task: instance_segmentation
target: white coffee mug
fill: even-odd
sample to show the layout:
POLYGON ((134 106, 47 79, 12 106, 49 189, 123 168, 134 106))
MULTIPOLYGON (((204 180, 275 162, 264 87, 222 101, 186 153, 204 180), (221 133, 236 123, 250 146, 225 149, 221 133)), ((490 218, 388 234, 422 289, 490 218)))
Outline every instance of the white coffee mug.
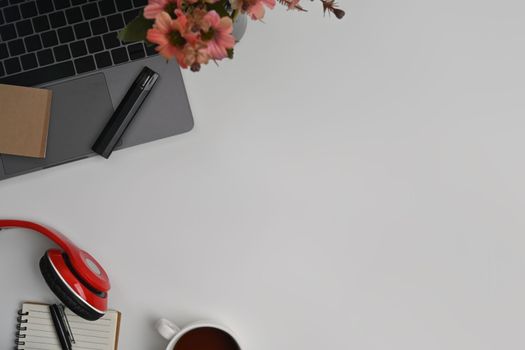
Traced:
POLYGON ((215 322, 211 321, 200 321, 192 323, 181 329, 176 325, 172 322, 166 319, 160 319, 155 326, 160 335, 169 341, 166 350, 173 350, 176 344, 184 335, 190 331, 195 329, 207 327, 214 328, 218 329, 230 335, 234 339, 237 344, 239 350, 242 350, 237 336, 230 329, 215 322))

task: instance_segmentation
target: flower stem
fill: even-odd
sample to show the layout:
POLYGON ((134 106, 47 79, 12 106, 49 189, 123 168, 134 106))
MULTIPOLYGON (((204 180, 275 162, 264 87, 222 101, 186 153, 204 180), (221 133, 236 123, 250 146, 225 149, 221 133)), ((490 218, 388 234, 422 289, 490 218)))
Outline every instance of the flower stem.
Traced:
POLYGON ((235 11, 234 9, 231 15, 232 21, 235 21, 239 14, 239 10, 235 9, 235 11))

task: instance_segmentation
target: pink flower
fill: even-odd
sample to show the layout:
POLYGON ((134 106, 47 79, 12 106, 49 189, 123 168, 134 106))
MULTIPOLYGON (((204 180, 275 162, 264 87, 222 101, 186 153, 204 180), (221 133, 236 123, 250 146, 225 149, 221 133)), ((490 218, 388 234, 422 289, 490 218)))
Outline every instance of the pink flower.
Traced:
POLYGON ((208 32, 210 28, 210 23, 206 16, 208 12, 206 10, 199 8, 195 8, 188 16, 188 21, 189 25, 188 26, 189 30, 193 32, 193 33, 208 32))
POLYGON ((185 68, 189 65, 185 65, 183 49, 188 41, 193 39, 193 36, 187 35, 187 17, 181 12, 177 10, 177 17, 174 21, 167 12, 161 12, 156 18, 153 28, 148 30, 146 38, 149 42, 157 44, 156 51, 167 59, 176 58, 181 67, 185 68))
POLYGON ((144 17, 147 19, 154 19, 162 12, 168 12, 171 16, 177 5, 177 0, 149 0, 149 4, 144 8, 144 17))
POLYGON ((255 20, 259 20, 263 18, 265 13, 265 8, 264 10, 263 4, 270 9, 273 9, 275 6, 275 0, 257 0, 256 3, 248 8, 247 12, 250 17, 255 20))
POLYGON ((295 9, 299 3, 301 1, 299 0, 290 0, 287 5, 289 11, 290 10, 295 9))
POLYGON ((184 57, 184 63, 191 68, 191 70, 195 72, 200 70, 201 64, 206 64, 209 62, 210 56, 208 52, 206 44, 199 40, 195 42, 186 44, 183 51, 184 57))
POLYGON ((263 18, 265 13, 264 5, 272 10, 275 6, 275 0, 231 0, 232 4, 232 8, 240 10, 246 13, 254 20, 259 20, 263 18))
POLYGON ((226 16, 221 18, 216 11, 212 10, 207 13, 204 18, 211 25, 208 33, 202 35, 210 40, 207 42, 209 55, 214 59, 222 59, 228 56, 227 49, 233 48, 235 44, 235 40, 232 34, 233 28, 233 24, 231 18, 226 16))

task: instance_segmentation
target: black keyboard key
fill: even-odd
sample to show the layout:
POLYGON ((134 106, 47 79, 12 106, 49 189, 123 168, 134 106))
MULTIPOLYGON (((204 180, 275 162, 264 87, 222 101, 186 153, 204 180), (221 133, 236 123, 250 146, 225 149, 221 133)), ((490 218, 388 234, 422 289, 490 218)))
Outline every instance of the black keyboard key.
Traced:
POLYGON ((0 0, 0 8, 3 8, 7 6, 8 4, 8 0, 0 0))
POLYGON ((11 56, 17 56, 21 54, 25 53, 25 47, 22 39, 19 39, 15 40, 8 42, 9 51, 11 56))
POLYGON ((107 21, 109 26, 109 29, 113 31, 118 30, 119 30, 124 27, 124 22, 123 18, 121 14, 117 14, 107 17, 107 21))
POLYGON ((16 27, 12 24, 7 24, 1 27, 0 28, 0 35, 3 41, 7 41, 16 38, 17 36, 15 28, 16 27))
POLYGON ((51 81, 69 77, 75 75, 74 65, 70 60, 65 62, 25 72, 8 77, 0 79, 0 83, 12 84, 22 86, 34 86, 51 81))
POLYGON ((104 44, 106 49, 109 49, 114 48, 120 46, 121 42, 118 39, 116 31, 111 33, 105 34, 103 37, 104 44))
POLYGON ((70 7, 70 1, 68 0, 54 0, 54 5, 55 9, 60 10, 60 9, 64 9, 70 7))
POLYGON ((47 30, 50 29, 50 25, 47 16, 40 16, 32 19, 33 25, 35 32, 42 32, 47 30))
POLYGON ((131 0, 118 0, 117 3, 117 8, 119 11, 123 11, 128 10, 132 8, 132 5, 131 0))
POLYGON ((155 50, 155 46, 150 44, 144 43, 144 47, 148 56, 153 56, 158 54, 159 53, 155 50))
POLYGON ((0 76, 1 78, 4 74, 5 76, 5 70, 4 70, 2 62, 0 62, 0 76))
POLYGON ((74 61, 76 69, 78 74, 90 71, 97 69, 96 68, 94 60, 92 56, 88 56, 81 58, 77 59, 74 61))
POLYGON ((38 65, 37 61, 36 56, 34 53, 30 53, 25 55, 24 55, 20 58, 23 69, 26 70, 32 69, 37 67, 38 65))
POLYGON ((83 56, 87 54, 87 49, 86 45, 84 41, 77 41, 70 44, 71 54, 72 52, 73 57, 78 57, 83 56))
POLYGON ((37 6, 40 14, 43 14, 51 12, 55 9, 54 8, 51 0, 38 0, 37 2, 37 6))
POLYGON ((83 20, 82 14, 80 8, 76 7, 75 8, 71 8, 67 10, 66 11, 66 16, 69 24, 72 24, 80 22, 83 20))
POLYGON ((73 30, 69 27, 64 27, 57 30, 58 36, 59 38, 61 43, 66 43, 74 40, 75 39, 73 30))
POLYGON ((33 34, 33 28, 30 20, 22 20, 24 21, 17 22, 16 25, 17 30, 18 34, 19 37, 23 37, 28 35, 33 34))
POLYGON ((86 0, 71 0, 71 4, 74 6, 83 4, 89 2, 86 0))
POLYGON ((71 58, 70 50, 69 49, 68 45, 62 45, 53 48, 54 55, 57 62, 60 62, 71 58))
POLYGON ((41 34, 42 42, 44 47, 50 47, 54 46, 58 44, 58 39, 57 35, 55 31, 49 31, 41 34))
POLYGON ((18 6, 12 6, 4 9, 4 14, 6 23, 7 22, 14 22, 20 19, 21 17, 20 11, 18 6))
POLYGON ((146 56, 144 51, 143 44, 141 43, 137 43, 135 44, 130 45, 126 48, 128 49, 129 56, 131 60, 135 60, 138 59, 143 58, 146 56))
POLYGON ((19 59, 16 57, 15 57, 4 61, 5 69, 7 73, 8 74, 12 74, 21 71, 21 65, 20 67, 19 59))
POLYGON ((0 25, 4 24, 5 22, 4 18, 3 13, 4 12, 0 11, 0 25))
POLYGON ((74 29, 77 39, 80 39, 85 38, 91 36, 91 32, 89 26, 90 25, 86 22, 82 22, 84 23, 75 24, 74 29))
POLYGON ((109 52, 105 51, 106 52, 101 52, 96 54, 95 57, 96 64, 98 69, 102 68, 107 67, 112 65, 112 61, 109 52))
POLYGON ((93 3, 92 3, 82 6, 82 11, 84 15, 84 18, 87 20, 95 18, 99 16, 99 12, 98 9, 97 4, 93 3))
POLYGON ((42 43, 39 35, 31 35, 33 36, 26 37, 24 40, 27 51, 30 52, 40 50, 42 47, 42 43))
POLYGON ((118 48, 111 51, 111 53, 114 63, 117 64, 123 63, 128 61, 128 55, 126 49, 123 47, 119 48, 118 48))
POLYGON ((105 19, 103 18, 98 18, 100 19, 92 20, 90 23, 91 28, 93 35, 100 35, 108 32, 109 31, 108 26, 105 19))
POLYGON ((100 12, 103 16, 107 16, 108 15, 116 12, 116 10, 115 5, 113 0, 103 0, 99 2, 99 6, 100 12))
POLYGON ((8 50, 7 48, 7 44, 3 43, 0 43, 0 60, 5 58, 9 56, 8 50))
POLYGON ((90 53, 95 53, 103 50, 104 48, 102 40, 100 37, 95 37, 87 39, 86 44, 87 42, 88 49, 90 53))
POLYGON ((66 25, 66 19, 64 13, 65 12, 59 11, 61 12, 56 12, 49 14, 49 17, 52 28, 57 28, 66 25))
POLYGON ((30 18, 34 17, 38 14, 36 4, 34 1, 30 1, 32 2, 27 2, 20 5, 20 7, 21 13, 23 18, 30 18))
POLYGON ((133 0, 133 3, 135 7, 143 7, 147 5, 148 4, 148 0, 133 0))
POLYGON ((138 9, 134 9, 126 12, 123 14, 124 20, 125 23, 128 24, 138 16, 140 12, 138 9))
POLYGON ((50 64, 54 62, 53 54, 51 50, 52 49, 46 49, 37 52, 38 61, 40 65, 46 65, 50 64))

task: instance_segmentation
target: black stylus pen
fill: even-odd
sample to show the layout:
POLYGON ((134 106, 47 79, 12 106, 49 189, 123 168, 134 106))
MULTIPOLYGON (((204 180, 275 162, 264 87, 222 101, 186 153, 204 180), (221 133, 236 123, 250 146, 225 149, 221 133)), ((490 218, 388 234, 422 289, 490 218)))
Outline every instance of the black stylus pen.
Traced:
POLYGON ((63 324, 65 325, 65 329, 66 335, 72 344, 76 343, 74 338, 70 324, 65 312, 65 306, 63 305, 58 305, 58 309, 60 316, 61 320, 63 320, 63 324))
POLYGON ((99 136, 92 148, 93 151, 108 159, 109 157, 137 112, 153 87, 159 77, 159 74, 145 66, 133 83, 123 99, 120 103, 102 132, 99 136))
POLYGON ((67 328, 61 315, 58 305, 54 304, 55 305, 50 305, 50 312, 51 316, 58 338, 61 345, 62 350, 72 350, 71 340, 67 332, 67 328))

